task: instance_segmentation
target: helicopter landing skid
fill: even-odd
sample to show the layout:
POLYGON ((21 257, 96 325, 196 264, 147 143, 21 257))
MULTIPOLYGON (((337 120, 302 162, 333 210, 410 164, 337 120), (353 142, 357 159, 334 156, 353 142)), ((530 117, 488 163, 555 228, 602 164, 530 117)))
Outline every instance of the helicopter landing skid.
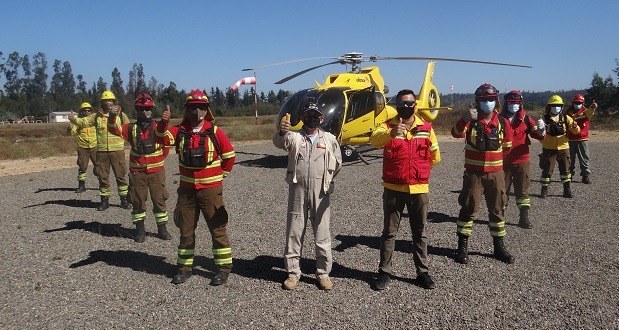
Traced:
POLYGON ((382 156, 371 156, 371 159, 363 156, 362 152, 363 153, 369 151, 378 150, 370 145, 366 145, 360 146, 356 148, 352 146, 348 145, 342 147, 342 152, 345 160, 354 160, 358 158, 360 160, 365 164, 368 165, 376 163, 383 161, 382 156))

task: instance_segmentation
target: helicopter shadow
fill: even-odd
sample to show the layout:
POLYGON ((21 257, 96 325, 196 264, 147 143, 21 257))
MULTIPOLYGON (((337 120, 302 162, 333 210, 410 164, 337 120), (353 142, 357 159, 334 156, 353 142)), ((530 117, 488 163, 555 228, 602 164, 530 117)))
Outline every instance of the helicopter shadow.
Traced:
MULTIPOLYGON (((106 237, 115 237, 133 239, 137 234, 136 229, 123 228, 121 224, 107 224, 96 221, 92 222, 86 222, 82 220, 67 222, 64 227, 60 228, 44 230, 45 233, 50 233, 62 231, 81 230, 97 234, 106 237)), ((148 236, 156 236, 153 234, 147 233, 148 236)))
POLYGON ((427 218, 428 222, 437 223, 443 223, 445 222, 456 223, 458 217, 454 217, 443 213, 435 212, 428 212, 427 218))
MULTIPOLYGON (((91 200, 71 199, 69 200, 49 200, 42 203, 24 206, 23 208, 30 208, 39 206, 54 205, 59 205, 78 208, 96 208, 99 204, 98 202, 94 202, 91 200)), ((112 204, 109 205, 112 206, 112 204)))
POLYGON ((260 158, 241 161, 234 163, 242 166, 255 167, 271 169, 282 168, 287 168, 288 156, 284 155, 278 156, 271 155, 246 152, 237 151, 236 154, 254 155, 259 156, 264 156, 260 158))
MULTIPOLYGON (((335 238, 341 242, 333 250, 340 252, 343 252, 347 249, 361 245, 378 250, 380 249, 380 236, 360 236, 340 235, 336 235, 335 238)), ((413 253, 414 249, 412 240, 396 240, 394 251, 405 253, 413 253)), ((450 257, 455 253, 456 250, 428 245, 428 254, 450 257)))
POLYGON ((68 266, 72 269, 78 268, 99 262, 103 262, 111 266, 131 269, 135 271, 144 272, 150 274, 168 276, 174 273, 177 269, 176 265, 165 262, 165 257, 161 256, 155 256, 142 252, 127 250, 107 251, 109 250, 96 250, 90 252, 88 258, 74 263, 68 266))

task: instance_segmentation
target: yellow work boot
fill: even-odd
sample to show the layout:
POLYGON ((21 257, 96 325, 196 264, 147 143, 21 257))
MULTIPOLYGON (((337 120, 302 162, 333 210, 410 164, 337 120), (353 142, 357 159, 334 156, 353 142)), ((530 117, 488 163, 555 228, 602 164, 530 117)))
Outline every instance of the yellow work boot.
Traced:
POLYGON ((318 285, 320 289, 325 291, 329 291, 333 288, 333 284, 329 277, 325 277, 321 279, 319 279, 318 284, 318 285))
POLYGON ((297 287, 299 280, 297 277, 293 276, 289 276, 283 283, 283 289, 288 290, 293 290, 297 287))

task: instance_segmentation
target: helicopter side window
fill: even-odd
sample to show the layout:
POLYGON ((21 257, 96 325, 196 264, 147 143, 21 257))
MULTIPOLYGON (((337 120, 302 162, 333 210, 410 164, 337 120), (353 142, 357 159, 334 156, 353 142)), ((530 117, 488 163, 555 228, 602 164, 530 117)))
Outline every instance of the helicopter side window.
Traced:
POLYGON ((379 114, 384 109, 386 105, 385 96, 380 92, 376 92, 374 93, 376 105, 375 111, 376 109, 376 114, 379 114))
POLYGON ((345 122, 349 122, 356 119, 361 117, 372 111, 376 108, 376 102, 373 91, 361 91, 350 96, 348 114, 345 122))

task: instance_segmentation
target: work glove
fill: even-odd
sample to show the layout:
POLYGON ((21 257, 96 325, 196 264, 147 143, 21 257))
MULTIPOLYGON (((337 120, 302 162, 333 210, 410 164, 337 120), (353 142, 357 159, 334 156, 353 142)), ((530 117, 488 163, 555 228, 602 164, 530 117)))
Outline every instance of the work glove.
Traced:
POLYGON ((473 120, 477 120, 478 114, 477 109, 473 108, 471 108, 463 111, 462 116, 462 120, 466 122, 469 122, 473 120))
POLYGON ((545 134, 546 125, 543 119, 539 119, 537 122, 537 128, 538 134, 542 135, 546 135, 545 134))

